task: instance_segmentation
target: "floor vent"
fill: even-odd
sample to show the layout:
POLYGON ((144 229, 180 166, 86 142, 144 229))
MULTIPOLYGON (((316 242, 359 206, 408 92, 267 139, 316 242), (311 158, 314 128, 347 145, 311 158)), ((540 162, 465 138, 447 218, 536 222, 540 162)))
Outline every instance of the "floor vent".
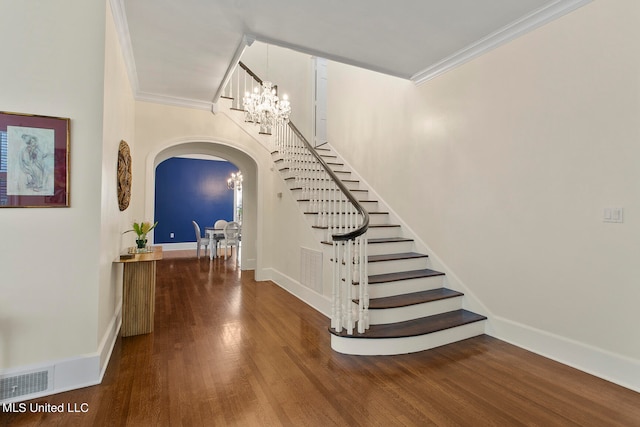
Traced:
POLYGON ((46 370, 11 376, 0 378, 0 401, 17 398, 18 397, 40 392, 45 391, 49 389, 49 380, 52 373, 52 369, 46 370))
POLYGON ((301 248, 301 284, 306 287, 311 289, 321 294, 323 293, 322 268, 322 252, 317 251, 305 248, 301 248))

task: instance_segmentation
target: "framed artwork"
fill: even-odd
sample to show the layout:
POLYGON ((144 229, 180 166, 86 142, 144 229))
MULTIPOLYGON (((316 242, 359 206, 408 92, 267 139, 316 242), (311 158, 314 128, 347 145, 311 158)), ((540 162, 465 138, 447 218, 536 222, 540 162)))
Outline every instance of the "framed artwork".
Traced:
POLYGON ((4 112, 0 112, 0 208, 15 207, 69 207, 69 161, 70 119, 54 117, 4 112))

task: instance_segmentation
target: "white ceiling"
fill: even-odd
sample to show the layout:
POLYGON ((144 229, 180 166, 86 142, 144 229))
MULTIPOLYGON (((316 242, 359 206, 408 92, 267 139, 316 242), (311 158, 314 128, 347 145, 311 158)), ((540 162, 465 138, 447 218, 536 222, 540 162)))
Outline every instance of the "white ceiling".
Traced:
POLYGON ((404 78, 420 82, 433 77, 494 47, 582 6, 592 0, 321 0, 112 0, 111 4, 130 75, 137 98, 202 107, 209 106, 242 47, 243 38, 253 39, 404 78))

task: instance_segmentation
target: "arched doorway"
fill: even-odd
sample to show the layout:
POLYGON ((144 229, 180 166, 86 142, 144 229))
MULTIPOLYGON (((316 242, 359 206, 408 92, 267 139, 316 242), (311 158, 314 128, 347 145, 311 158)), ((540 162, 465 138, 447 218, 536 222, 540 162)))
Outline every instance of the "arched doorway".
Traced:
POLYGON ((256 161, 248 154, 229 144, 216 141, 176 141, 154 152, 150 153, 147 159, 147 165, 149 172, 145 174, 147 178, 145 195, 145 210, 153 217, 154 212, 155 178, 155 169, 159 164, 168 159, 174 157, 193 155, 211 156, 224 159, 236 165, 243 175, 243 249, 241 253, 241 264, 243 270, 252 270, 256 268, 257 262, 257 244, 258 192, 257 183, 258 169, 256 161))

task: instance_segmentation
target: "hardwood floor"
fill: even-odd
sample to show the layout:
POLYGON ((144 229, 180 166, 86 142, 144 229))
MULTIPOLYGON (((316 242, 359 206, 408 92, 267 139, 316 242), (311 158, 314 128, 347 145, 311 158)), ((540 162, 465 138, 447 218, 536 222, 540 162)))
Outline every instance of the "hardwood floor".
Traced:
POLYGON ((398 356, 345 356, 330 350, 329 320, 271 282, 254 282, 252 273, 236 270, 233 258, 202 259, 165 252, 166 259, 158 262, 155 325, 153 334, 118 339, 102 384, 27 402, 87 408, 86 413, 0 413, 0 426, 414 426, 640 426, 640 394, 618 386, 484 335, 424 352, 398 356))

